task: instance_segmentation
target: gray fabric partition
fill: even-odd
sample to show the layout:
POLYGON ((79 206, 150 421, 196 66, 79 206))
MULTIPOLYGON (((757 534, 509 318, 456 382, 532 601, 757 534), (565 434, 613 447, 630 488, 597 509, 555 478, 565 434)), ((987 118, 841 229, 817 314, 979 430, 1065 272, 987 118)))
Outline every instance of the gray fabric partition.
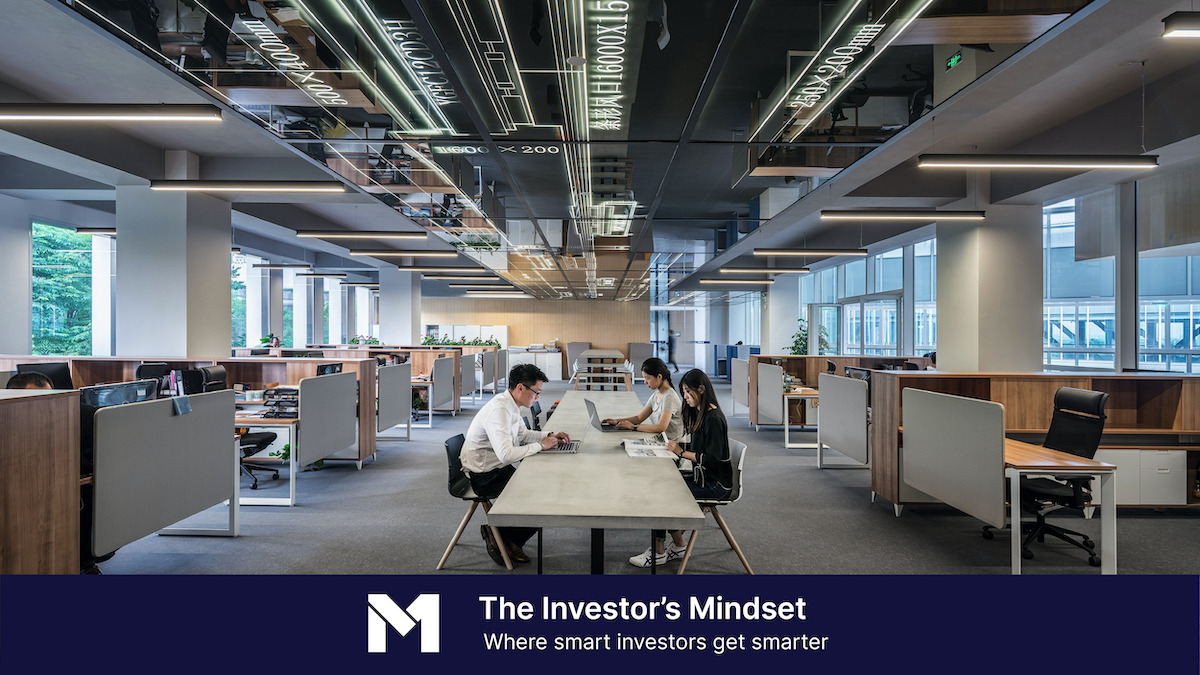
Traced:
POLYGON ((731 388, 731 392, 735 413, 737 403, 749 408, 749 362, 745 359, 732 359, 730 366, 731 388))
POLYGON ((235 393, 227 390, 188 396, 191 412, 176 416, 171 398, 102 408, 96 412, 93 445, 95 455, 93 527, 94 551, 107 553, 229 499, 233 493, 237 468, 233 437, 235 393))
POLYGON ((357 441, 357 375, 354 371, 336 374, 304 378, 300 381, 300 419, 297 462, 301 467, 315 462, 354 445, 357 441))
POLYGON ((507 384, 507 375, 509 370, 508 359, 509 352, 507 348, 503 349, 496 350, 497 369, 496 386, 498 391, 503 380, 505 387, 507 384))
POLYGON ((399 425, 406 424, 411 421, 412 402, 411 364, 407 363, 399 365, 378 368, 377 407, 377 431, 383 431, 399 425))
POLYGON ((475 370, 477 363, 477 354, 461 354, 460 363, 460 388, 459 395, 464 397, 468 396, 472 396, 475 389, 475 370))
POLYGON ((904 482, 990 525, 1000 528, 1005 527, 1005 514, 1004 407, 998 403, 909 388, 902 390, 903 430, 904 439, 901 469, 904 482))
POLYGON ((818 443, 865 464, 869 458, 869 449, 867 385, 865 381, 821 373, 819 377, 820 413, 818 428, 818 443))
POLYGON ((782 424, 784 417, 783 384, 784 372, 782 367, 759 362, 757 387, 758 419, 756 424, 782 424))
POLYGON ((640 369, 643 362, 653 356, 653 345, 649 343, 636 343, 630 342, 628 345, 628 359, 632 365, 634 378, 641 380, 641 373, 640 369))
POLYGON ((430 410, 454 409, 454 398, 457 394, 453 388, 453 358, 444 357, 435 359, 431 371, 432 392, 431 399, 428 403, 430 410))
POLYGON ((566 346, 566 379, 570 379, 574 377, 576 370, 575 364, 579 359, 582 352, 590 348, 591 342, 568 342, 566 346))
POLYGON ((481 391, 485 387, 490 387, 494 390, 496 386, 496 352, 489 350, 481 354, 481 360, 482 378, 480 384, 481 391))

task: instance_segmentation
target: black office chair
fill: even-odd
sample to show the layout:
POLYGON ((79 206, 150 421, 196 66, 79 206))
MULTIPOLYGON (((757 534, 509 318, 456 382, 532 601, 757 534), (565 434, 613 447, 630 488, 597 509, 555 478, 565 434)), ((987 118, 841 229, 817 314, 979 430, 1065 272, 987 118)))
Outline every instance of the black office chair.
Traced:
POLYGON ((220 365, 199 368, 199 372, 203 375, 202 390, 204 392, 221 391, 227 389, 227 372, 225 367, 220 365))
MULTIPOLYGON (((442 570, 450 554, 460 539, 477 507, 481 505, 486 513, 491 509, 491 501, 474 493, 469 479, 463 471, 460 456, 465 439, 463 433, 445 440, 445 447, 448 463, 448 490, 451 496, 470 502, 470 506, 435 569, 442 570)), ((498 529, 488 525, 497 543, 507 569, 512 570, 512 564, 498 529)))
POLYGON ((541 417, 542 409, 539 401, 534 401, 530 408, 532 419, 532 430, 542 431, 542 427, 541 425, 542 421, 541 417))
POLYGON ((241 473, 249 477, 252 482, 250 487, 253 491, 258 489, 259 480, 253 471, 259 471, 271 473, 272 480, 277 480, 279 476, 278 468, 244 461, 245 459, 266 449, 276 440, 277 434, 273 432, 255 432, 243 434, 239 439, 239 447, 242 454, 241 473))
MULTIPOLYGON (((1101 563, 1092 540, 1084 534, 1046 523, 1046 514, 1062 508, 1083 509, 1090 501, 1090 477, 1073 475, 1050 478, 1022 478, 1020 510, 1035 515, 1036 522, 1022 524, 1022 557, 1026 559, 1034 558, 1029 545, 1034 541, 1043 542, 1047 534, 1088 552, 1088 564, 1098 568, 1101 563)), ((1106 418, 1104 408, 1108 397, 1107 393, 1061 386, 1054 396, 1054 411, 1050 427, 1042 446, 1090 459, 1094 457, 1101 439, 1106 418)), ((991 530, 985 526, 984 537, 991 539, 991 530)))
POLYGON ((920 365, 916 363, 911 361, 904 362, 904 370, 921 370, 920 365))
POLYGON ((831 360, 827 360, 827 374, 836 374, 837 364, 831 360))
POLYGON ((53 389, 69 390, 74 389, 72 376, 68 362, 48 362, 40 363, 17 364, 16 368, 18 373, 38 372, 50 379, 53 389))

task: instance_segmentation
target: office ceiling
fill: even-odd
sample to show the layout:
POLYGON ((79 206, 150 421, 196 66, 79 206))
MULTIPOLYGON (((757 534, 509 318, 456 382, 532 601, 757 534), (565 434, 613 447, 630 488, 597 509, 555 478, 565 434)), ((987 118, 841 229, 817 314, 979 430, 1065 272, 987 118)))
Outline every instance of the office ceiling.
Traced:
MULTIPOLYGON (((765 266, 750 250, 765 246, 868 246, 927 223, 836 229, 818 220, 821 207, 946 207, 967 197, 966 173, 923 175, 912 162, 920 152, 1141 152, 1143 145, 1183 161, 1194 130, 1171 109, 1140 104, 1143 82, 1151 98, 1196 68, 1200 50, 1159 39, 1162 17, 1188 4, 1158 0, 685 0, 156 0, 145 6, 111 0, 13 0, 0 31, 0 101, 171 103, 215 102, 227 108, 223 124, 201 128, 126 123, 66 132, 40 125, 0 126, 0 193, 27 198, 60 199, 111 213, 111 186, 163 177, 162 149, 198 154, 202 179, 343 180, 348 195, 303 199, 237 198, 234 239, 247 250, 369 275, 370 267, 429 265, 429 260, 349 257, 351 248, 417 248, 380 241, 300 241, 292 233, 306 229, 430 231, 427 249, 461 250, 456 266, 487 268, 538 298, 649 299, 656 272, 692 303, 726 302, 746 289, 702 290, 697 280, 725 266, 765 266), (757 200, 769 188, 787 188, 805 197, 776 214, 779 196, 757 200)), ((991 179, 990 198, 1023 204, 1078 193, 1112 176, 1056 175, 991 179)), ((457 295, 444 283, 426 280, 426 295, 457 295)))

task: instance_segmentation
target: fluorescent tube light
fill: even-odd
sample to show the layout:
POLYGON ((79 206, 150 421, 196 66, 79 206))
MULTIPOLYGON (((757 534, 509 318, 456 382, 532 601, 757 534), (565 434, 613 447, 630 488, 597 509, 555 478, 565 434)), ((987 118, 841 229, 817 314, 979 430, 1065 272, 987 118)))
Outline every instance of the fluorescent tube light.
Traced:
POLYGON ((0 105, 0 121, 93 121, 97 122, 124 121, 199 122, 221 122, 221 111, 217 106, 204 104, 196 105, 172 104, 52 104, 11 103, 0 105))
POLYGON ((257 263, 252 265, 253 268, 262 269, 310 269, 312 265, 306 264, 272 263, 257 263))
POLYGON ((753 268, 731 267, 723 267, 718 271, 723 274, 727 273, 738 274, 769 274, 808 273, 811 271, 807 268, 753 268))
POLYGON ((350 256, 389 257, 419 257, 442 258, 454 258, 460 254, 456 251, 413 251, 391 250, 359 250, 357 251, 350 251, 350 256))
POLYGON ((860 249, 834 248, 792 249, 784 249, 753 249, 753 255, 760 256, 805 256, 812 257, 835 256, 868 256, 867 251, 860 249))
POLYGON ((1164 27, 1162 38, 1200 38, 1200 12, 1180 11, 1172 14, 1163 19, 1164 27))
POLYGON ((1153 155, 1043 155, 1019 154, 967 155, 923 154, 918 157, 918 166, 922 168, 977 168, 1000 169, 1150 169, 1158 166, 1158 157, 1153 155))
POLYGON ((271 193, 345 193, 344 185, 333 181, 279 181, 191 180, 157 180, 151 182, 150 189, 158 191, 202 192, 248 192, 271 193))
POLYGON ((367 231, 305 231, 296 233, 299 238, 345 239, 391 239, 414 240, 428 240, 428 234, 424 232, 391 232, 381 231, 377 232, 367 231))
POLYGON ((979 221, 985 219, 985 211, 946 211, 924 210, 822 210, 820 216, 822 220, 850 220, 854 221, 867 220, 908 221, 979 221))
POLYGON ((698 280, 700 284, 719 284, 724 285, 728 284, 741 285, 770 285, 775 282, 772 280, 756 280, 734 279, 722 279, 711 278, 698 280))
POLYGON ((297 273, 296 276, 309 277, 332 278, 337 279, 343 279, 347 278, 347 274, 343 273, 330 273, 308 272, 304 272, 300 273, 297 273))

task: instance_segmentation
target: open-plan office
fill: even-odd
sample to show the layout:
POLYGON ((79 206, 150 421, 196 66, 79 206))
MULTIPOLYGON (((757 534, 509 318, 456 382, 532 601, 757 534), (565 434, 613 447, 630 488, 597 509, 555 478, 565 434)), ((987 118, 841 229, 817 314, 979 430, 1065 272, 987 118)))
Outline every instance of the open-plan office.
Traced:
POLYGON ((1200 206, 1200 40, 1164 35, 1200 27, 1190 3, 1165 0, 1033 0, 1029 2, 761 0, 526 2, 170 0, 7 0, 0 40, 0 373, 39 369, 70 379, 49 393, 7 391, 0 400, 1 572, 75 574, 79 557, 104 574, 647 574, 629 563, 656 527, 693 529, 686 574, 1198 574, 1200 563, 1200 238, 1193 215, 1200 206), (603 418, 634 415, 649 395, 639 367, 650 356, 711 378, 740 466, 736 499, 702 511, 662 459, 634 459, 584 419, 589 396, 603 418), (548 374, 530 424, 583 436, 578 456, 531 456, 495 505, 447 489, 447 447, 522 362, 548 374), (494 564, 475 526, 541 526, 536 565, 494 564), (1050 527, 1020 542, 1007 523, 1050 527), (159 395, 140 394, 108 385, 141 381, 159 395))

